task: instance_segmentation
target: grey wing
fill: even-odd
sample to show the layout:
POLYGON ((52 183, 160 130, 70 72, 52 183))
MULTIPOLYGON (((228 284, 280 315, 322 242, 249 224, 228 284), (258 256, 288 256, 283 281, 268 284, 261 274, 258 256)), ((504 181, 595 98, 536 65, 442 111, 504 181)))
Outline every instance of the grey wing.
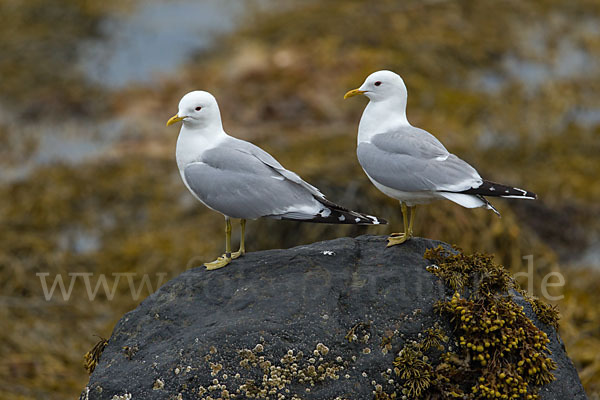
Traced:
POLYGON ((391 188, 402 191, 444 191, 457 192, 480 186, 483 181, 476 170, 467 163, 454 155, 449 153, 445 148, 434 136, 423 130, 412 127, 407 127, 394 132, 378 134, 372 137, 370 142, 361 142, 358 147, 357 153, 360 164, 368 175, 379 183, 391 188))
POLYGON ((235 218, 255 219, 259 217, 285 215, 290 212, 313 213, 318 213, 322 207, 314 198, 312 193, 305 188, 287 179, 276 170, 252 155, 238 149, 230 147, 218 147, 204 152, 198 162, 188 165, 184 170, 184 177, 189 188, 199 199, 209 207, 226 215, 235 218))
POLYGON ((378 147, 391 153, 408 155, 422 159, 440 158, 445 158, 450 154, 439 140, 428 132, 422 129, 410 126, 407 126, 391 132, 382 133, 375 135, 371 138, 371 142, 378 147))
POLYGON ((318 188, 315 187, 306 182, 295 173, 286 169, 273 157, 268 153, 259 147, 249 142, 234 138, 227 138, 239 151, 252 155, 270 167, 274 169, 285 178, 303 187, 320 199, 324 199, 325 197, 318 188))

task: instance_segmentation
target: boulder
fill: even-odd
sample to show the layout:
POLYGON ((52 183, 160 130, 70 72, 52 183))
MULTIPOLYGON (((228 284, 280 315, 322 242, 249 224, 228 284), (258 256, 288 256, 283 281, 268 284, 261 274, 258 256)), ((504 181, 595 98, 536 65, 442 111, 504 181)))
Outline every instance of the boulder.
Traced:
MULTIPOLYGON (((470 338, 465 325, 451 313, 479 290, 477 284, 454 287, 438 273, 443 264, 424 258, 425 250, 442 246, 452 252, 448 245, 432 240, 417 238, 387 249, 384 237, 363 236, 314 243, 285 250, 272 250, 249 253, 222 269, 208 272, 202 267, 189 270, 164 285, 118 322, 81 397, 87 399, 220 399, 239 398, 300 399, 485 398, 511 388, 511 377, 525 383, 527 392, 518 394, 520 399, 538 393, 541 399, 586 399, 577 374, 547 313, 539 320, 540 309, 519 291, 498 289, 502 308, 506 303, 515 308, 515 321, 498 317, 498 330, 470 338), (501 353, 502 343, 483 344, 490 338, 502 338, 506 329, 518 330, 525 325, 524 335, 501 353)), ((490 285, 482 284, 490 297, 490 285)))

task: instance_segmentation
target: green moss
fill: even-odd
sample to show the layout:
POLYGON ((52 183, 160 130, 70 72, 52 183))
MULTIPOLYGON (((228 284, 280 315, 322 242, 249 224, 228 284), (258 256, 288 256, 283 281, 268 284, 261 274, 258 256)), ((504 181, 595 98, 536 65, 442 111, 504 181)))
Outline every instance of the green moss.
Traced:
POLYGON ((422 346, 421 346, 424 351, 434 348, 440 351, 444 349, 443 343, 448 342, 449 338, 439 326, 436 322, 435 328, 428 328, 425 332, 425 338, 422 342, 422 346))
POLYGON ((423 393, 430 387, 433 377, 433 367, 429 364, 428 359, 421 351, 421 347, 417 344, 411 344, 406 346, 401 350, 394 362, 394 371, 404 382, 402 394, 414 398, 420 398, 423 393))
MULTIPOLYGON (((425 257, 435 263, 427 269, 443 280, 455 293, 451 298, 438 302, 434 307, 441 315, 449 317, 458 346, 457 356, 465 362, 444 370, 448 372, 455 371, 450 377, 444 372, 438 372, 441 376, 437 381, 452 383, 458 376, 462 379, 456 382, 466 393, 466 398, 480 399, 503 398, 520 398, 535 399, 540 386, 548 383, 555 379, 551 371, 557 367, 550 357, 551 353, 547 346, 549 339, 525 314, 522 307, 516 304, 509 290, 517 286, 503 267, 493 263, 491 256, 479 254, 469 255, 449 252, 439 247, 425 253, 425 257)), ((554 309, 541 303, 536 299, 529 299, 537 315, 543 315, 546 321, 557 321, 554 309)))
POLYGON ((100 336, 100 340, 95 344, 93 348, 84 355, 84 367, 90 375, 95 369, 100 359, 101 355, 108 343, 108 340, 101 337, 100 336))
POLYGON ((441 314, 448 315, 453 323, 456 334, 459 338, 459 348, 463 357, 470 360, 469 367, 478 377, 477 381, 472 381, 471 392, 477 398, 495 398, 504 395, 515 398, 523 398, 532 395, 526 398, 537 398, 537 387, 551 382, 554 378, 551 372, 557 366, 549 356, 547 335, 534 325, 525 315, 522 307, 516 305, 509 295, 482 297, 478 300, 462 297, 457 291, 451 300, 438 303, 437 308, 441 314))
MULTIPOLYGON (((394 361, 394 372, 397 378, 392 393, 378 394, 381 399, 400 397, 414 399, 460 398, 465 399, 537 399, 539 388, 555 379, 552 372, 557 366, 550 357, 549 338, 525 315, 523 307, 515 303, 512 291, 520 289, 503 267, 494 263, 491 256, 482 254, 463 254, 456 248, 452 251, 439 247, 426 252, 425 257, 434 263, 426 269, 438 277, 454 292, 452 296, 435 304, 434 310, 448 319, 452 332, 447 334, 437 322, 431 327, 424 330, 417 341, 409 341, 402 347, 394 361)), ((543 323, 557 326, 558 317, 555 309, 524 293, 525 298, 543 323)))
MULTIPOLYGON (((404 398, 418 399, 441 398, 468 398, 459 385, 463 382, 466 374, 471 372, 465 368, 469 365, 456 354, 451 352, 444 352, 437 358, 426 356, 424 347, 428 347, 427 338, 423 340, 410 342, 401 349, 394 362, 394 372, 400 380, 399 390, 404 398)), ((395 391, 389 396, 398 396, 395 391)))
POLYGON ((558 329, 558 322, 560 318, 558 310, 556 306, 550 305, 542 302, 536 297, 528 295, 524 290, 522 293, 525 298, 529 303, 540 321, 548 325, 552 326, 556 329, 558 329))
POLYGON ((424 256, 433 263, 427 270, 442 279, 446 285, 455 291, 462 291, 468 288, 471 289, 476 288, 475 295, 485 295, 489 296, 495 293, 508 291, 509 287, 513 287, 513 281, 508 271, 493 263, 493 256, 479 253, 471 254, 463 254, 459 248, 454 248, 455 252, 451 252, 441 247, 429 251, 424 256))

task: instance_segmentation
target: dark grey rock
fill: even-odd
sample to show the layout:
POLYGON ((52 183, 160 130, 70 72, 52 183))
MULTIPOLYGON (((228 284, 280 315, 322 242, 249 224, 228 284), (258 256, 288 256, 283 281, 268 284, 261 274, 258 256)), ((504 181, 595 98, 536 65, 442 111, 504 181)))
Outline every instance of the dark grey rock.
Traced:
MULTIPOLYGON (((283 250, 271 250, 247 254, 223 269, 210 272, 201 267, 189 270, 167 283, 119 321, 81 398, 94 399, 126 398, 129 393, 132 399, 223 398, 223 389, 234 395, 237 390, 272 390, 269 399, 277 399, 277 392, 286 398, 319 399, 371 399, 376 385, 390 389, 389 379, 397 378, 392 374, 394 355, 409 340, 418 339, 420 333, 437 323, 447 326, 433 310, 434 303, 450 294, 438 279, 424 268, 429 264, 423 257, 425 250, 444 243, 417 238, 402 245, 386 249, 384 237, 362 236, 355 239, 344 238, 283 250), (314 385, 295 379, 277 389, 278 373, 293 370, 293 362, 309 376, 312 372, 311 365, 315 367, 314 385), (385 353, 381 342, 391 336, 392 351, 385 353), (300 360, 284 359, 288 353, 297 358, 300 351, 304 354, 300 360), (356 337, 351 343, 346 337, 353 327, 356 337), (209 391, 201 397, 202 388, 209 391), (122 349, 126 346, 130 349, 128 354, 122 349)), ((526 301, 518 298, 536 325, 546 332, 551 340, 552 357, 558 365, 555 375, 557 380, 541 388, 542 399, 586 399, 576 371, 566 354, 563 344, 554 329, 539 322, 526 301)), ((236 398, 247 398, 242 393, 236 398)))

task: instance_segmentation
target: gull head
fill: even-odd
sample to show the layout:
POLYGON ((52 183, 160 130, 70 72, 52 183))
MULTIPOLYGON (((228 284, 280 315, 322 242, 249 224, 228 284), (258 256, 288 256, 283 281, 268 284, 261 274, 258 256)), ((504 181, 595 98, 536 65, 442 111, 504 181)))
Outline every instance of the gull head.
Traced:
POLYGON ((167 121, 167 126, 182 121, 184 126, 188 128, 199 129, 210 127, 217 127, 222 128, 220 112, 216 99, 213 95, 205 91, 192 91, 183 96, 179 103, 178 109, 178 113, 167 121))
POLYGON ((369 75, 361 86, 357 89, 352 90, 346 93, 344 99, 359 95, 364 95, 374 102, 389 100, 399 100, 406 104, 407 90, 403 80, 399 75, 391 71, 385 70, 380 70, 369 75))

